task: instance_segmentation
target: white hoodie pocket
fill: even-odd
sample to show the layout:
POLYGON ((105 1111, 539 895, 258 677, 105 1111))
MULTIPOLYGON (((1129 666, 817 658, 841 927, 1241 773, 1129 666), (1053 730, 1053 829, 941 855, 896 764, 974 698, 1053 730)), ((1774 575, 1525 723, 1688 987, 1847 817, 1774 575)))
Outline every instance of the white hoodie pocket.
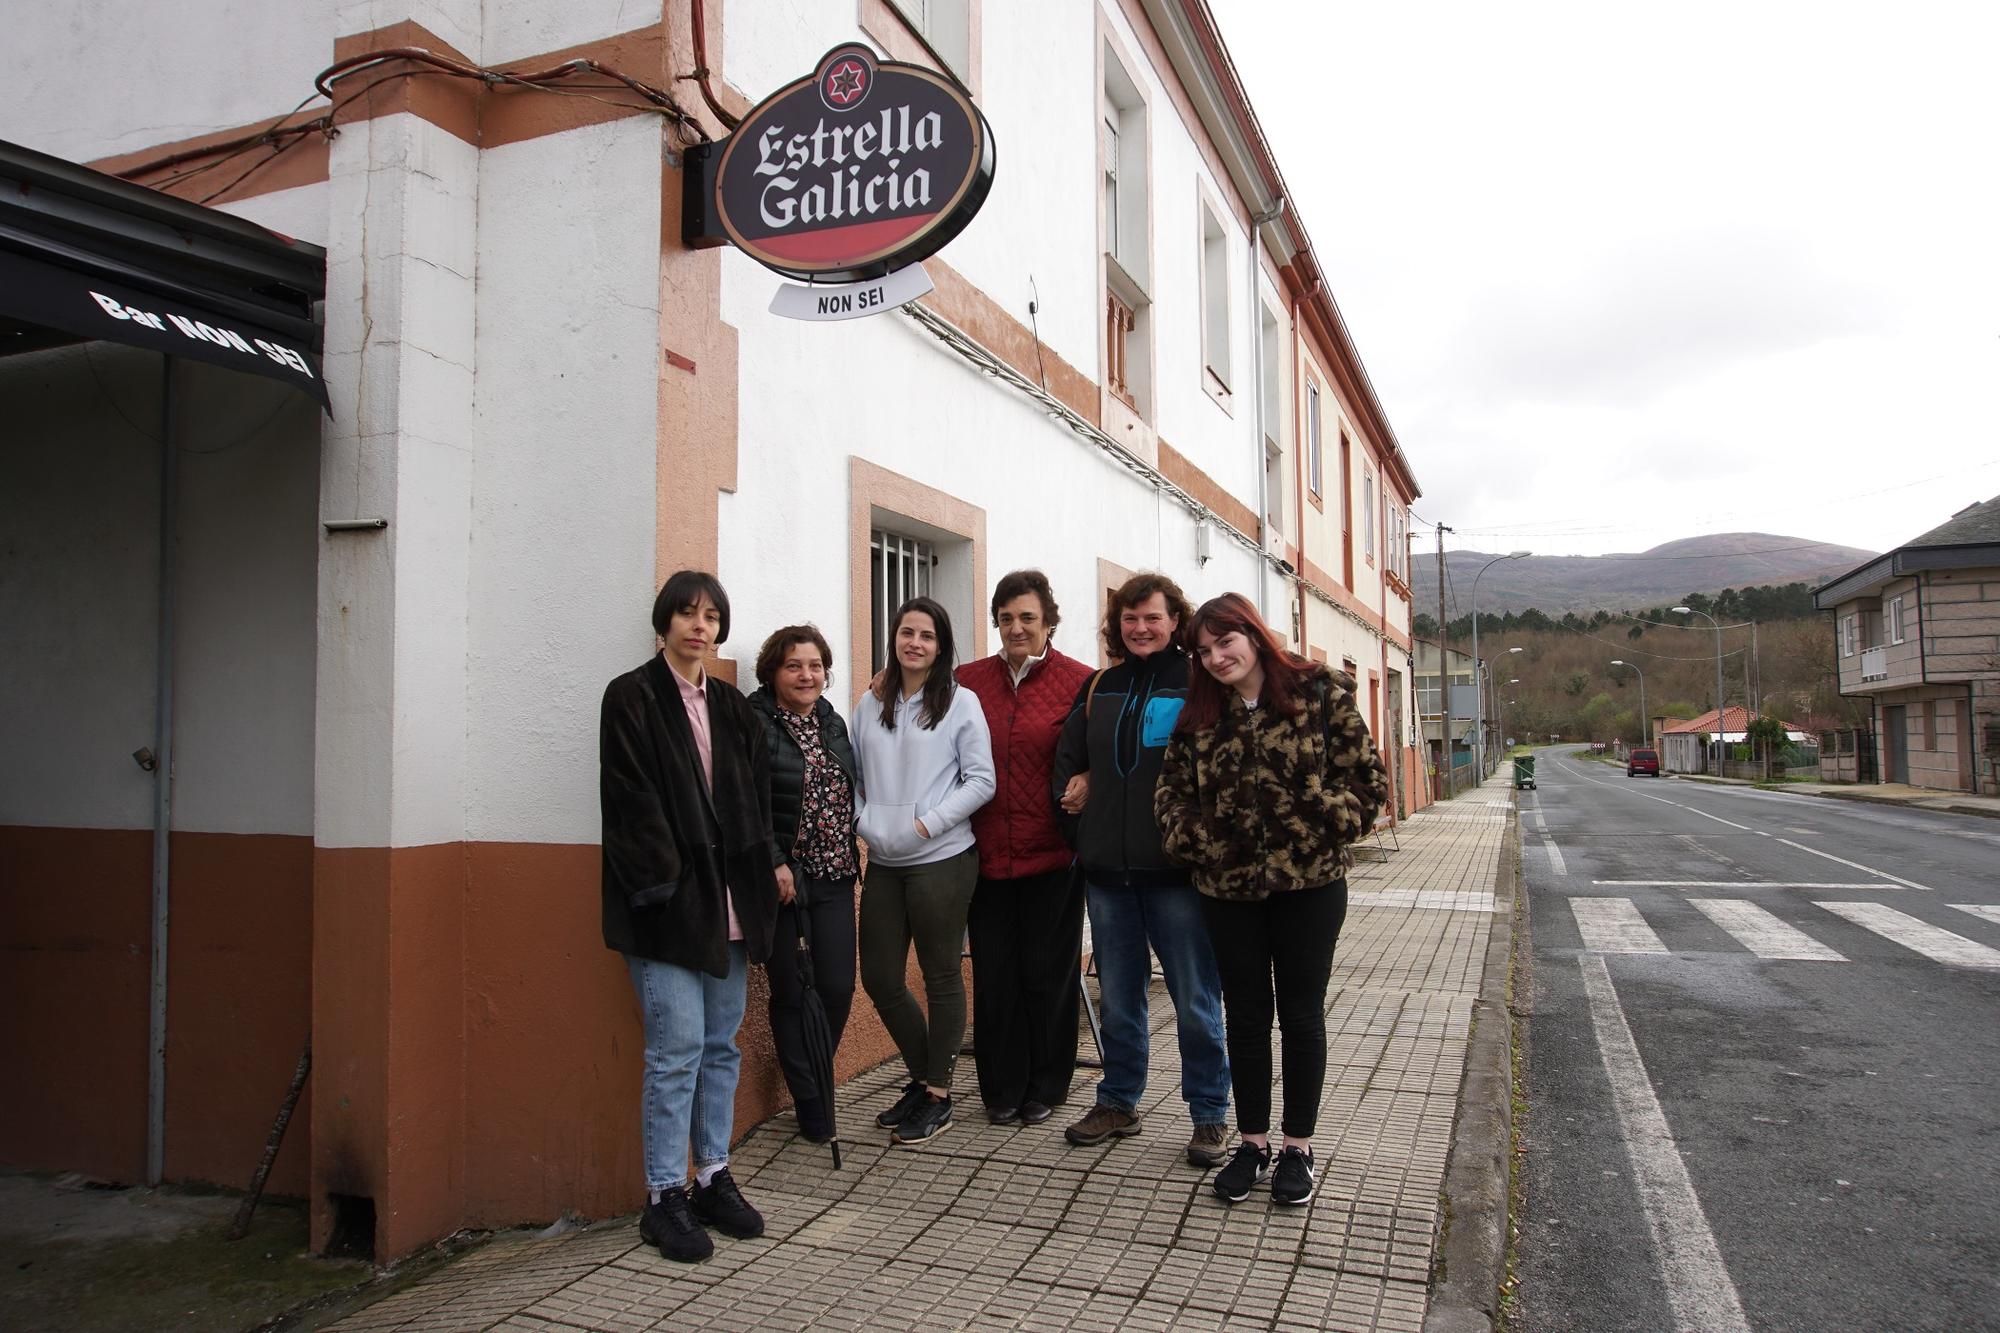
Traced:
POLYGON ((857 829, 858 835, 867 842, 872 856, 879 856, 888 861, 900 860, 914 854, 922 840, 915 830, 915 804, 894 804, 869 801, 864 804, 857 829))

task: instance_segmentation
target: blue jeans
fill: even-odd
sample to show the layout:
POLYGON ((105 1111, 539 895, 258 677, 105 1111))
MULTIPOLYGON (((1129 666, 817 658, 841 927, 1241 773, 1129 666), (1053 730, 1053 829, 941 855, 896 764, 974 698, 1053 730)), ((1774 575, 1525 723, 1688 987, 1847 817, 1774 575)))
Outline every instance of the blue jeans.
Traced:
POLYGON ((686 1185, 691 1140, 697 1169, 727 1162, 741 1058, 735 1039, 745 1013, 747 962, 743 943, 730 942, 730 972, 725 979, 672 964, 625 955, 641 1008, 646 1041, 642 1087, 642 1142, 648 1190, 662 1190, 686 1185))
POLYGON ((1102 997, 1103 1076, 1096 1093, 1096 1103, 1135 1113, 1145 1091, 1149 1049, 1148 991, 1151 978, 1150 953, 1158 956, 1175 1009, 1182 1068, 1182 1092, 1194 1124, 1225 1124, 1230 1090, 1219 976, 1198 893, 1193 887, 1115 888, 1092 884, 1087 887, 1087 902, 1102 997))

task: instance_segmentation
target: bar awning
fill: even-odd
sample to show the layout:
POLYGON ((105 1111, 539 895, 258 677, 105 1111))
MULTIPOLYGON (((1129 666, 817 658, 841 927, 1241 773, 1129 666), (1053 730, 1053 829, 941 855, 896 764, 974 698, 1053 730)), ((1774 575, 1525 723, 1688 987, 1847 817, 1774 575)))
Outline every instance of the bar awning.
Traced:
POLYGON ((0 139, 0 356, 99 338, 277 379, 330 404, 319 369, 320 329, 314 306, 324 293, 325 251, 280 235, 246 221, 0 139))

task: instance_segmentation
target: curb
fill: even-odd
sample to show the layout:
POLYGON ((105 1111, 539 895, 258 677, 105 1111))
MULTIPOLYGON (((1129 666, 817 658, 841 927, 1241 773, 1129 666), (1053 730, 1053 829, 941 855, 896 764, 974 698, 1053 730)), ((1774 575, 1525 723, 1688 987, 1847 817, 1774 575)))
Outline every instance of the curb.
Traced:
POLYGON ((2000 819, 2000 809, 1952 804, 1926 804, 1920 799, 1891 797, 1865 793, 1825 790, 1799 793, 1829 799, 1899 807, 1921 811, 1967 815, 1986 818, 2000 819))
POLYGON ((1474 1027, 1463 1078, 1444 1186, 1444 1216, 1449 1220, 1436 1259, 1445 1277, 1432 1285, 1423 1333, 1489 1333, 1495 1326, 1501 1285, 1505 1278, 1509 1225, 1512 1128, 1512 1029, 1507 1000, 1512 961, 1520 831, 1517 813, 1503 838, 1495 884, 1495 908, 1480 994, 1474 1005, 1474 1027))

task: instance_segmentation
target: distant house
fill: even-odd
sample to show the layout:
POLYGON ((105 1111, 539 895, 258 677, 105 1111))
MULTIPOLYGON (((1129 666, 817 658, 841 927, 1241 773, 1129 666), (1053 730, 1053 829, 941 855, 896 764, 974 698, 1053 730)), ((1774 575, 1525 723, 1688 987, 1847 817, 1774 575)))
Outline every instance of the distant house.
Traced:
POLYGON ((1435 642, 1417 639, 1413 679, 1435 798, 1440 798, 1471 782, 1475 720, 1474 668, 1471 654, 1449 649, 1441 651, 1446 670, 1440 672, 1440 646, 1435 642))
POLYGON ((1944 790, 2000 794, 2000 496, 1960 511, 1946 523, 1814 590, 1815 606, 1834 612, 1840 694, 1871 700, 1873 770, 1882 780, 1944 790))
MULTIPOLYGON (((1663 770, 1676 773, 1704 773, 1713 762, 1706 746, 1715 739, 1717 712, 1712 709, 1694 718, 1683 720, 1654 719, 1663 770)), ((1753 716, 1742 706, 1732 706, 1724 710, 1722 738, 1725 744, 1742 744, 1747 740, 1749 723, 1753 716)), ((1786 740, 1802 744, 1813 737, 1811 732, 1794 723, 1784 722, 1786 740)))

